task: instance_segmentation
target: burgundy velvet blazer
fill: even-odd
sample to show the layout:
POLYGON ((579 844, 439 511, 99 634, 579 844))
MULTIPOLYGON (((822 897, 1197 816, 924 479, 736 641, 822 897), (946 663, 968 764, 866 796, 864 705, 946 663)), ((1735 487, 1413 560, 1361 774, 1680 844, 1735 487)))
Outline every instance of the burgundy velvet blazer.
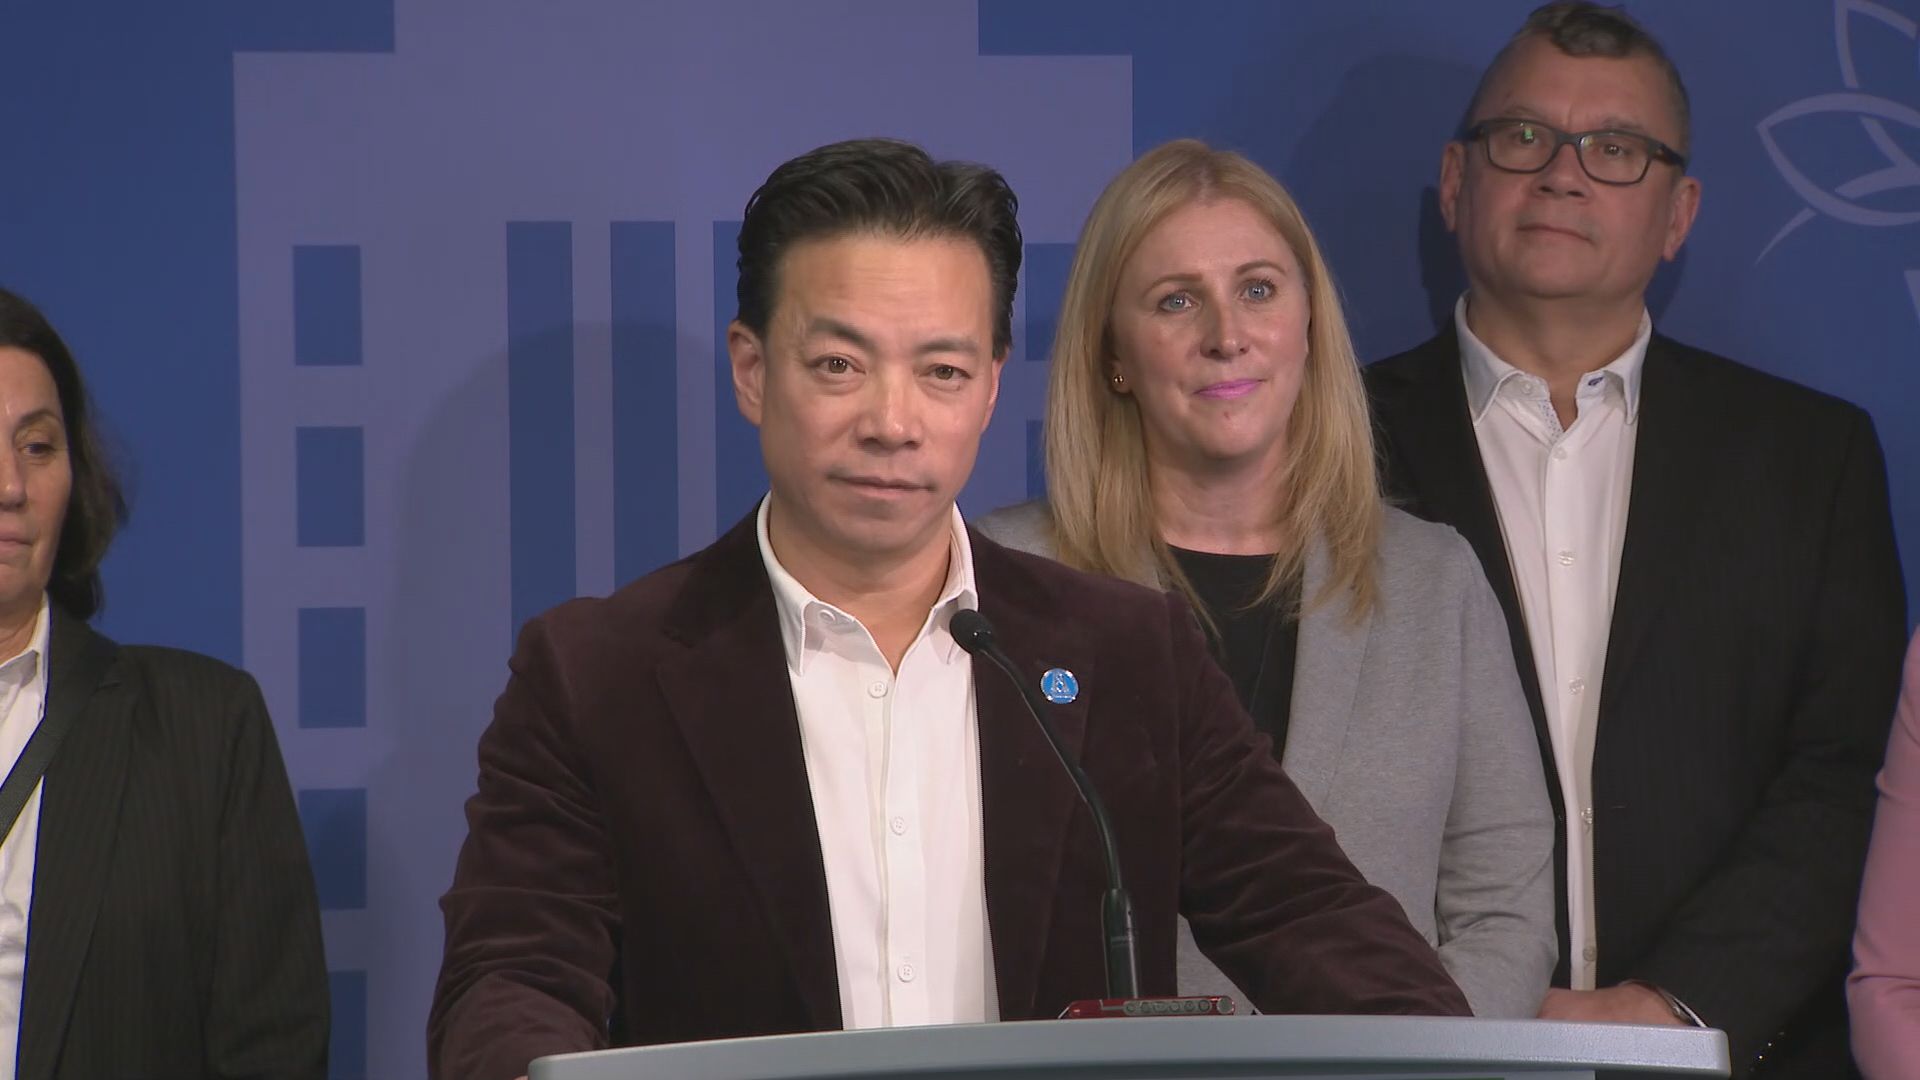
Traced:
MULTIPOLYGON (((750 516, 710 547, 601 599, 574 600, 528 622, 480 749, 478 792, 466 805, 469 830, 444 907, 447 944, 429 1020, 429 1066, 436 1077, 478 1080, 519 1077, 534 1057, 601 1047, 835 1029, 842 1027, 824 869, 774 601, 750 516)), ((1277 763, 1211 659, 1194 617, 1177 597, 1074 571, 972 535, 980 609, 1031 678, 1056 665, 1077 674, 1081 693, 1051 716, 1110 806, 1136 915, 1142 993, 1175 993, 1176 914, 1186 914, 1204 951, 1267 1012, 1468 1014, 1466 1001, 1390 895, 1365 883, 1277 763)), ((999 671, 976 662, 986 901, 1002 1018, 1054 1018, 1070 1000, 1103 994, 1102 858, 1085 808, 1014 689, 999 671)))

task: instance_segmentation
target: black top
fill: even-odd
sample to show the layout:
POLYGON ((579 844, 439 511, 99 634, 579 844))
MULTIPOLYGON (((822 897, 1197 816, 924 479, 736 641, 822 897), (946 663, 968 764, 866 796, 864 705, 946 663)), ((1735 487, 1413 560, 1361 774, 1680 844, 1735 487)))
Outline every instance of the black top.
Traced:
POLYGON ((1202 601, 1218 632, 1210 640, 1215 658, 1231 678, 1239 698, 1259 729, 1271 735, 1275 759, 1282 755, 1288 725, 1298 637, 1297 607, 1298 587, 1258 607, 1248 607, 1262 589, 1273 560, 1272 555, 1226 555, 1201 552, 1170 546, 1170 551, 1202 601))
POLYGON ((45 721, 70 725, 42 784, 29 933, 17 1043, 18 1076, 26 1080, 95 1080, 102 1077, 273 1077, 277 1080, 320 1080, 327 1075, 330 997, 318 899, 294 795, 261 691, 250 676, 213 659, 180 650, 113 643, 55 604, 50 615, 45 721))

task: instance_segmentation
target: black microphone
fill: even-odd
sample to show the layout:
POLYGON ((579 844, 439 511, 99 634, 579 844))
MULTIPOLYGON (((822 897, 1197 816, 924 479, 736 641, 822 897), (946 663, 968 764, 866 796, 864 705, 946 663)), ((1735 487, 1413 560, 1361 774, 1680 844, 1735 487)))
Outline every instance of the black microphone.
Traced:
POLYGON ((976 610, 960 609, 951 617, 950 632, 958 644, 972 656, 987 658, 1012 681, 1088 808, 1104 851, 1109 886, 1103 900, 1107 994, 1109 998, 1136 998, 1138 985, 1135 936, 1131 903, 1123 885, 1118 849, 1110 819, 1096 789, 1080 764, 1067 752, 1036 691, 996 641, 992 624, 976 610))

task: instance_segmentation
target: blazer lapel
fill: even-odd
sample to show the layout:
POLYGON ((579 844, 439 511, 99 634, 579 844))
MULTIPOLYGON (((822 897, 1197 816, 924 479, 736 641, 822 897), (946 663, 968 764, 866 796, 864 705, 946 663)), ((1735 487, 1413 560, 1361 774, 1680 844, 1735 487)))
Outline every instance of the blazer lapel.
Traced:
POLYGON ((1545 762, 1554 761, 1531 644, 1491 488, 1480 453, 1466 396, 1455 326, 1451 321, 1423 350, 1414 385, 1384 410, 1382 418, 1397 445, 1393 463, 1404 475, 1405 485, 1416 497, 1421 516, 1450 524, 1466 538, 1480 559, 1493 591, 1506 615, 1519 675, 1534 720, 1545 762))
MULTIPOLYGON (((1000 1012, 1005 1019, 1031 1016, 1053 917, 1062 852, 1071 824, 1082 811, 1077 790, 1007 676, 986 660, 974 660, 976 716, 979 739, 986 898, 1000 1012)), ((1045 671, 1058 666, 1073 672, 1080 686, 1074 702, 1049 707, 1048 715, 1068 752, 1079 757, 1084 746, 1089 710, 1099 695, 1099 674, 1085 642, 1057 612, 1038 612, 1020 603, 1019 591, 1008 584, 1004 554, 976 533, 972 537, 981 613, 993 622, 999 642, 1036 687, 1045 671)), ((1101 973, 1092 973, 1086 996, 1099 996, 1101 973)))
POLYGON ((1602 684, 1603 701, 1633 665, 1636 652, 1643 646, 1667 598, 1677 592, 1670 587, 1674 577, 1693 564, 1685 555, 1705 517, 1700 511, 1701 493, 1713 490, 1712 447, 1704 427, 1692 421, 1708 403, 1700 400, 1689 373, 1667 339, 1655 336, 1649 346, 1642 381, 1629 503, 1602 684))
POLYGON ((800 994, 816 1029, 842 1028, 834 944, 823 857, 774 598, 759 551, 752 515, 707 551, 669 618, 669 631, 691 646, 683 661, 657 671, 662 692, 730 836, 738 859, 756 885, 759 901, 782 943, 800 994))
POLYGON ((1303 615, 1300 619, 1294 681, 1282 765, 1313 806, 1322 807, 1342 758, 1365 654, 1371 635, 1373 617, 1358 625, 1349 617, 1346 596, 1332 596, 1315 605, 1329 574, 1329 559, 1324 543, 1316 543, 1309 549, 1302 580, 1303 615))
POLYGON ((128 766, 134 698, 121 684, 115 646, 84 623, 53 608, 49 647, 49 682, 44 723, 66 714, 73 724, 43 779, 17 1059, 20 1080, 43 1080, 53 1073, 114 854, 116 825, 128 766))

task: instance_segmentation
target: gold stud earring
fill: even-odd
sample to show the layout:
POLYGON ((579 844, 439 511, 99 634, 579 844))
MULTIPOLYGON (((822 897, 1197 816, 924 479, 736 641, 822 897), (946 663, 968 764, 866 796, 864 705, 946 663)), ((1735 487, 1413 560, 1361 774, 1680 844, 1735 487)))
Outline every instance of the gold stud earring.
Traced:
POLYGON ((1124 375, 1116 371, 1111 377, 1111 383, 1115 392, 1124 389, 1125 383, 1124 375))

